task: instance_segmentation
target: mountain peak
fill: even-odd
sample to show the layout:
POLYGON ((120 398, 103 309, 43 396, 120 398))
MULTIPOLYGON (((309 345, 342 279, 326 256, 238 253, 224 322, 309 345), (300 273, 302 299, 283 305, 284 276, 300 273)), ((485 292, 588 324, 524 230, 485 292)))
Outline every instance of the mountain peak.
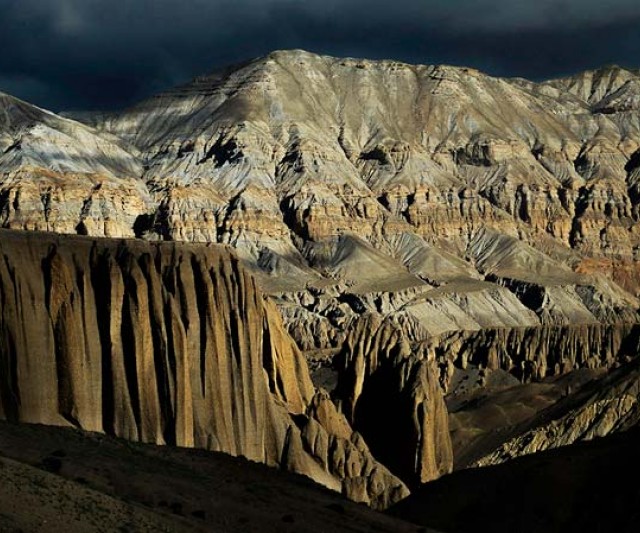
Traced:
POLYGON ((551 85, 565 89, 581 99, 594 109, 600 108, 603 101, 608 99, 630 81, 638 80, 639 75, 638 71, 634 71, 618 65, 612 64, 595 69, 584 71, 571 76, 552 81, 551 85))

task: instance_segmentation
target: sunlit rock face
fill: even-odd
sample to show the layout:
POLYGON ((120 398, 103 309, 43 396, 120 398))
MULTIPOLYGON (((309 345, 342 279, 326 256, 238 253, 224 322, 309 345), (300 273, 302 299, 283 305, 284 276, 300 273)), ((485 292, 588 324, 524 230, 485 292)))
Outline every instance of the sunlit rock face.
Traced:
POLYGON ((75 233, 112 237, 135 236, 136 219, 150 209, 150 195, 140 176, 142 169, 137 150, 110 136, 97 134, 88 127, 53 114, 6 95, 0 95, 0 224, 6 228, 75 233))
MULTIPOLYGON (((274 253, 284 261, 317 265, 341 235, 353 235, 419 275, 419 268, 397 244, 411 234, 414 253, 428 245, 463 258, 478 232, 488 228, 526 243, 574 268, 585 257, 606 260, 611 277, 635 294, 637 285, 637 180, 639 163, 640 123, 633 111, 637 107, 639 78, 637 73, 614 67, 546 83, 494 78, 472 69, 335 58, 298 51, 283 51, 194 80, 189 84, 154 97, 122 113, 93 119, 98 130, 115 135, 139 149, 144 166, 143 176, 158 207, 146 234, 186 240, 215 240, 235 245, 243 255, 256 260, 263 253, 274 253)), ((297 271, 298 286, 302 286, 314 276, 297 271)))
POLYGON ((6 227, 76 231, 93 235, 143 235, 149 238, 228 243, 253 262, 270 253, 290 273, 288 286, 304 287, 318 275, 332 279, 350 279, 341 264, 350 254, 335 255, 336 242, 347 234, 374 248, 385 258, 424 280, 437 281, 458 275, 475 277, 476 266, 469 254, 480 233, 489 230, 517 239, 574 270, 588 270, 591 259, 600 261, 614 280, 635 295, 637 282, 637 186, 640 164, 640 124, 635 113, 639 81, 637 73, 614 67, 546 83, 494 78, 472 69, 335 58, 298 51, 282 51, 209 75, 150 99, 120 114, 83 116, 94 128, 53 115, 6 96, 1 103, 7 110, 1 129, 3 152, 0 167, 4 174, 2 221, 6 227), (453 271, 430 259, 445 253, 460 260, 453 271))
POLYGON ((273 304, 265 300, 252 278, 228 249, 214 245, 156 244, 127 240, 101 240, 45 234, 1 231, 0 298, 0 417, 14 421, 78 427, 136 441, 209 449, 242 456, 305 475, 357 501, 382 509, 408 494, 404 484, 373 458, 366 443, 351 427, 323 390, 315 390, 304 359, 283 327, 273 304))

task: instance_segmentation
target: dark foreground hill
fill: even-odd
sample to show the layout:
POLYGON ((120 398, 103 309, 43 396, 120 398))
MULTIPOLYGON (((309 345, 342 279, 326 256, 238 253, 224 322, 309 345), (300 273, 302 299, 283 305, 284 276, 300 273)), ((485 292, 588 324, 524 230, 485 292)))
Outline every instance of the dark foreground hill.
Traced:
POLYGON ((111 532, 198 532, 209 531, 234 533, 269 532, 416 532, 424 529, 350 502, 335 492, 324 489, 303 476, 288 473, 240 458, 220 453, 131 443, 123 440, 71 429, 0 422, 0 532, 43 532, 64 531, 68 533, 111 532))
POLYGON ((637 532, 640 527, 640 488, 637 482, 640 471, 637 455, 640 444, 640 429, 633 429, 627 432, 519 458, 500 465, 460 471, 428 484, 389 510, 389 514, 447 532, 459 533, 485 531, 496 533, 571 532, 637 532))

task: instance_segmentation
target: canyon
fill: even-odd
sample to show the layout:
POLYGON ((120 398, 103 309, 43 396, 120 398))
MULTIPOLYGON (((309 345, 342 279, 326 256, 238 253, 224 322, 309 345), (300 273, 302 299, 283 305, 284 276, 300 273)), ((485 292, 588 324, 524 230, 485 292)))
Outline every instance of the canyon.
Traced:
POLYGON ((385 510, 425 484, 460 469, 505 466, 520 457, 597 438, 624 435, 638 425, 637 357, 640 341, 640 72, 613 66, 545 82, 496 78, 468 68, 330 57, 296 50, 281 51, 206 75, 117 113, 52 113, 5 94, 0 98, 0 418, 18 422, 65 426, 151 444, 190 447, 231 454, 307 476, 355 501, 385 510))
POLYGON ((382 509, 407 494, 406 486, 370 455, 368 447, 336 409, 324 391, 314 389, 304 359, 284 330, 277 313, 263 298, 254 281, 227 249, 198 246, 60 237, 51 234, 3 233, 0 245, 3 260, 0 269, 0 363, 3 369, 0 386, 0 417, 15 422, 70 426, 142 442, 221 451, 304 474, 354 499, 382 509))

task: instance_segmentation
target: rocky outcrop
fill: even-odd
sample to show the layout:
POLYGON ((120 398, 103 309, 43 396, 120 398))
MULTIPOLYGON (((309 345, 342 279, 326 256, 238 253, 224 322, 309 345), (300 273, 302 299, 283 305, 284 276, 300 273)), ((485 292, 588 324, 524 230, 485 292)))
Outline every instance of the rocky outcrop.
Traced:
POLYGON ((452 470, 452 455, 446 408, 434 358, 416 356, 409 337, 400 325, 392 320, 382 320, 374 315, 362 317, 352 328, 338 359, 339 379, 335 395, 341 410, 368 442, 374 453, 395 473, 412 485, 435 479, 452 470))
POLYGON ((113 237, 133 237, 137 230, 138 219, 149 211, 150 194, 140 178, 142 169, 137 150, 112 137, 98 134, 86 126, 38 108, 7 95, 0 94, 0 226, 5 228, 34 230, 113 237))
MULTIPOLYGON (((339 379, 334 394, 341 410, 370 445, 374 453, 395 473, 411 484, 433 480, 452 468, 452 445, 449 437, 448 416, 443 394, 447 392, 457 395, 462 390, 480 389, 494 382, 499 384, 497 390, 520 383, 536 383, 559 378, 575 371, 606 372, 626 363, 636 357, 640 346, 640 330, 636 324, 602 325, 546 326, 459 331, 435 336, 429 334, 411 314, 397 313, 385 319, 373 313, 352 322, 341 350, 332 363, 339 379)), ((464 429, 462 418, 458 417, 455 430, 464 429)), ((520 437, 520 432, 510 433, 520 437)))
POLYGON ((427 339, 423 344, 425 350, 435 358, 441 366, 444 386, 448 386, 451 371, 454 367, 465 369, 470 365, 491 370, 499 369, 509 372, 521 382, 525 382, 557 376, 582 368, 594 369, 599 368, 610 369, 635 357, 640 349, 640 329, 637 324, 550 326, 526 328, 485 329, 474 332, 457 332, 427 339))
MULTIPOLYGON (((137 438, 223 448, 306 472, 330 485, 375 502, 375 464, 367 459, 365 440, 393 471, 412 484, 438 476, 452 467, 440 386, 449 391, 459 372, 503 371, 527 384, 585 367, 609 369, 636 352, 640 287, 640 121, 637 116, 638 72, 613 68, 544 83, 493 78, 472 69, 338 58, 285 50, 206 76, 115 114, 93 116, 91 128, 4 96, 0 104, 0 222, 4 227, 229 244, 246 261, 283 316, 285 325, 274 322, 273 304, 256 301, 252 315, 210 322, 200 284, 209 282, 201 267, 157 266, 160 278, 137 259, 95 259, 90 268, 109 280, 109 297, 122 308, 114 319, 90 318, 113 329, 97 331, 99 347, 76 331, 78 303, 54 306, 54 322, 43 338, 72 335, 83 339, 81 354, 112 349, 145 362, 139 370, 118 362, 101 370, 119 376, 117 419, 77 407, 94 393, 71 387, 63 411, 50 413, 67 424, 79 420, 137 438), (207 353, 216 328, 229 332, 238 324, 240 344, 214 348, 236 357, 239 349, 263 354, 260 365, 242 378, 250 391, 266 371, 268 389, 247 400, 246 418, 229 420, 227 408, 209 406, 207 367, 171 366, 178 356, 148 359, 148 353, 207 353), (311 384, 287 332, 320 370, 341 374, 334 395, 341 407, 338 413, 311 384), (177 399, 135 388, 137 378, 161 383, 177 399), (178 387, 184 370, 201 389, 178 387), (267 404, 266 426, 250 412, 267 404), (354 426, 365 438, 341 432, 345 424, 354 426), (207 421, 225 428, 223 443, 207 421), (235 442, 255 432, 255 444, 235 442), (262 329, 247 326, 247 320, 266 322, 262 329), (389 437, 402 434, 402 450, 389 437), (139 305, 150 316, 140 323, 139 305), (277 426, 272 435, 259 428, 277 426)), ((76 266, 59 281, 80 302, 76 266)), ((178 257, 183 248, 156 246, 178 257)), ((234 387, 227 394, 239 402, 243 393, 234 387)), ((5 409, 29 413, 10 402, 8 395, 5 409)), ((70 374, 88 372, 88 366, 71 367, 70 374)), ((76 383, 63 373, 59 383, 76 383)))
POLYGON ((638 360, 634 360, 601 379, 592 382, 573 393, 569 392, 563 399, 520 427, 516 436, 503 443, 496 449, 476 461, 475 466, 483 466, 501 463, 513 458, 596 438, 625 431, 638 426, 640 422, 640 408, 638 401, 640 394, 640 369, 638 360))
POLYGON ((254 281, 230 251, 220 247, 107 240, 2 231, 0 238, 0 417, 15 421, 77 427, 138 441, 218 450, 302 473, 356 500, 381 508, 408 494, 404 485, 372 457, 366 445, 322 392, 313 389, 306 363, 270 303, 265 302, 254 281))

